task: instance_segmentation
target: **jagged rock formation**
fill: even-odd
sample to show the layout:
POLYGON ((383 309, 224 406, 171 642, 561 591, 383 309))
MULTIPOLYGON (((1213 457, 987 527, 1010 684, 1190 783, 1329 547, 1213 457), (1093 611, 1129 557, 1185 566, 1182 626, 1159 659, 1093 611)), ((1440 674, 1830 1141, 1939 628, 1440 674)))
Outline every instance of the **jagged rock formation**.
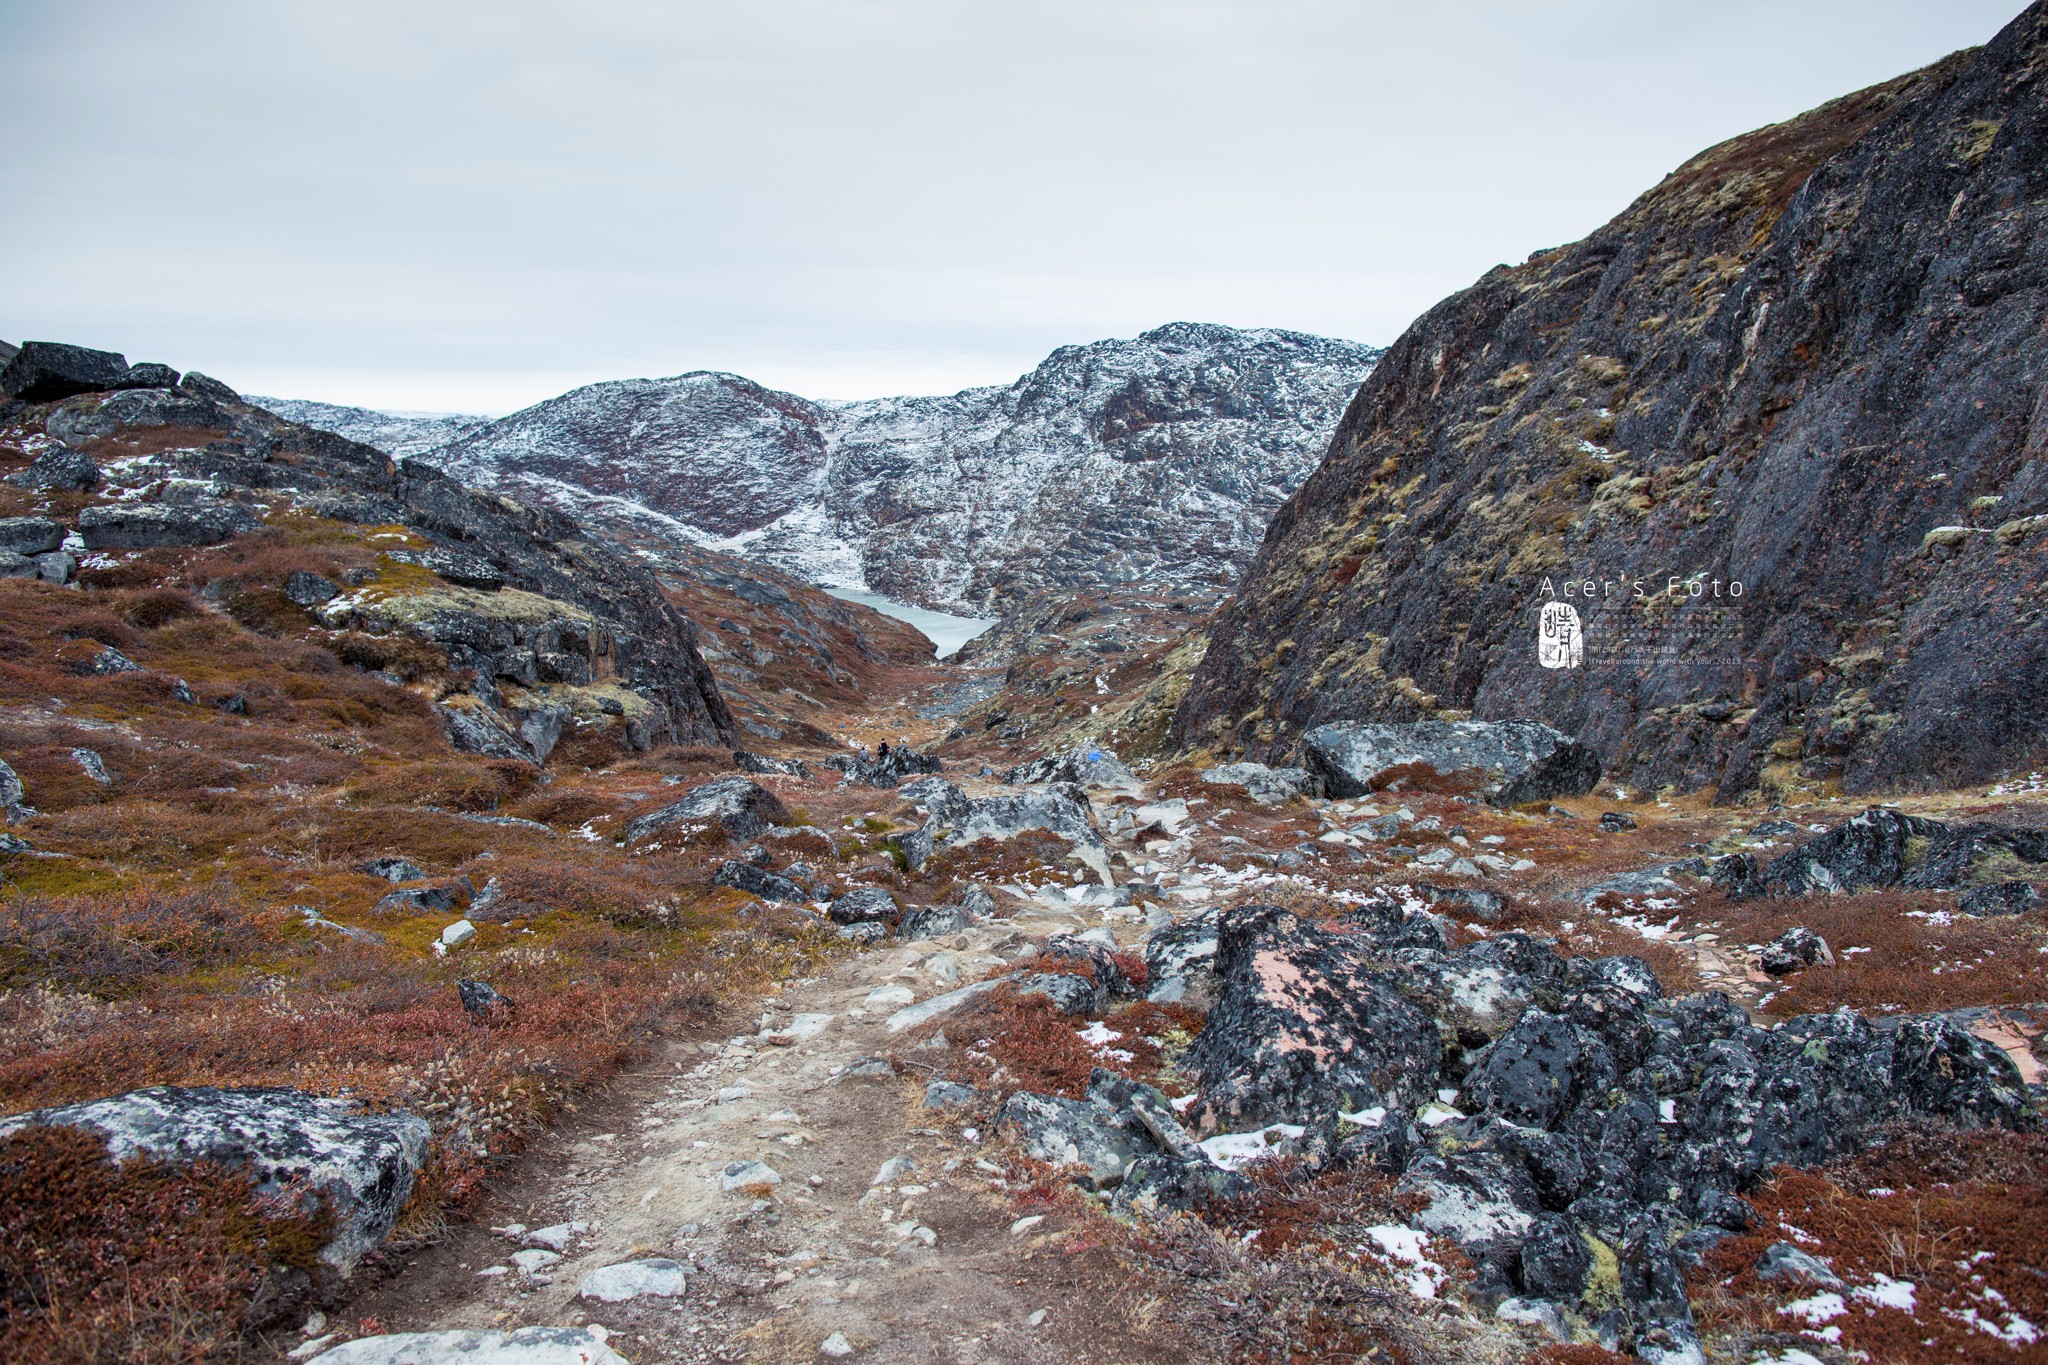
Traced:
POLYGON ((461 439, 488 425, 492 419, 479 415, 391 412, 314 401, 252 396, 249 401, 287 420, 339 435, 358 443, 375 447, 397 458, 411 457, 461 439))
POLYGON ((1495 271, 1430 311, 1386 354, 1348 411, 1323 464, 1277 515, 1238 596, 1224 611, 1172 730, 1178 744, 1261 758, 1290 752, 1302 732, 1330 719, 1529 718, 1586 740, 1621 780, 1738 792, 1838 777, 1852 790, 1976 781, 2039 758, 2048 710, 2048 624, 2038 594, 2048 553, 2048 411, 2041 392, 2048 331, 2048 10, 2036 3, 1986 46, 1701 153, 1586 240, 1495 271), (1551 659, 1538 658, 1544 604, 1570 605, 1579 623, 1551 659))
MULTIPOLYGON (((1017 383, 941 396, 825 404, 774 391, 732 374, 706 373, 593 385, 506 417, 426 456, 459 479, 602 521, 629 538, 710 543, 833 586, 862 587, 935 609, 980 614, 1034 592, 1111 584, 1210 589, 1236 581, 1273 509, 1310 469, 1345 401, 1380 353, 1376 348, 1284 331, 1173 323, 1137 338, 1061 348, 1017 383)), ((320 426, 326 421, 309 406, 268 401, 320 426)))

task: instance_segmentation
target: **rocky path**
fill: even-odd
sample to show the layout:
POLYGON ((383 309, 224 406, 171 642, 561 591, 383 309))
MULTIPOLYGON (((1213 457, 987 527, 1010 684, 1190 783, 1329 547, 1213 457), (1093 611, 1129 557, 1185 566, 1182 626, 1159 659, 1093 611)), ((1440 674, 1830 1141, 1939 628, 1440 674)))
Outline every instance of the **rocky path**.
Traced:
MULTIPOLYGON (((601 1130, 552 1133, 530 1159, 528 1179, 354 1310, 386 1333, 532 1326, 576 1327, 586 1352, 599 1340, 635 1364, 735 1360, 992 1361, 1155 1360, 1169 1348, 1145 1337, 1130 1298, 1059 1214, 1030 1220, 972 1118, 925 1107, 927 1065, 889 1023, 907 1004, 931 1000, 1036 947, 1046 934, 1088 927, 1079 916, 1032 905, 955 935, 863 953, 821 978, 797 981, 767 1001, 756 1031, 725 1040, 675 1045, 617 1086, 601 1130), (608 1280, 632 1295, 614 1303, 591 1295, 608 1280)), ((363 1360, 439 1361, 419 1342, 408 1356, 363 1355, 363 1360)))

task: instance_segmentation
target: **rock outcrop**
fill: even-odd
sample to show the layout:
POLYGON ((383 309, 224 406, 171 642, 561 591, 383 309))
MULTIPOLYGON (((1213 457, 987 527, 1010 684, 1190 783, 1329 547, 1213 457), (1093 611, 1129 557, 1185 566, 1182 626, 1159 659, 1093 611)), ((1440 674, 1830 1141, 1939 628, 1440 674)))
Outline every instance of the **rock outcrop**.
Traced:
POLYGON ((0 1137, 34 1125, 80 1127, 102 1135, 115 1161, 143 1153, 168 1162, 209 1161, 250 1174, 261 1193, 326 1201, 335 1219, 334 1231, 319 1256, 342 1275, 387 1238, 426 1158, 430 1129, 426 1121, 405 1113, 367 1114, 351 1101, 282 1088, 232 1089, 162 1086, 95 1101, 35 1111, 0 1120, 0 1137))
POLYGON ((2048 622, 2033 605, 2048 562, 2048 432, 2039 396, 2048 328, 2048 106, 2039 98, 2048 9, 2036 2, 1985 46, 1700 153, 1587 239, 1499 268, 1422 316, 1381 360, 1345 415, 1323 463, 1277 514, 1239 592, 1222 614, 1171 731, 1179 745, 1260 759, 1290 755, 1302 734, 1331 719, 1537 718, 1591 745, 1619 780, 1736 793, 1837 778, 1853 791, 1974 782, 2040 760, 2048 709, 2048 622))
POLYGON ((1477 1265, 1482 1293, 1554 1301, 1589 1319, 1612 1311, 1611 1325, 1645 1354, 1693 1336, 1681 1268, 1750 1216, 1737 1194, 1779 1165, 1812 1166, 1855 1148, 1887 1120, 1930 1115, 1964 1127, 2037 1125, 2030 1094, 2009 1057, 1942 1014, 1862 1018, 1843 1010, 1762 1029, 1718 992, 1667 1000, 1647 967, 1632 958, 1561 959, 1548 944, 1509 932, 1450 952, 1435 922, 1383 898, 1318 927, 1278 907, 1240 906, 1222 914, 1219 936, 1220 997, 1180 1068, 1201 1082, 1190 1116, 1201 1133, 1294 1125, 1287 1149, 1319 1162, 1369 1161, 1399 1175, 1402 1187, 1428 1201, 1413 1225, 1457 1242, 1477 1265), (1620 1264, 1618 1286, 1597 1270, 1620 1264))
MULTIPOLYGON (((404 590, 346 591, 299 574, 281 595, 312 612, 329 629, 420 639, 445 653, 451 674, 469 679, 466 691, 444 698, 443 725, 459 748, 540 762, 572 724, 617 727, 635 748, 664 742, 733 743, 734 724, 687 619, 669 602, 653 575, 562 516, 465 489, 428 465, 395 463, 378 450, 290 422, 241 402, 226 386, 189 373, 173 387, 132 387, 128 381, 172 374, 158 366, 93 370, 79 362, 70 394, 23 416, 94 474, 69 486, 98 486, 97 457, 120 456, 119 486, 77 513, 76 528, 88 549, 104 552, 207 544, 263 529, 265 517, 285 510, 364 525, 407 528, 383 557, 394 567, 423 570, 404 590), (150 453, 130 459, 138 442, 150 453)), ((16 535, 47 542, 43 528, 23 526, 16 535)), ((10 368, 39 353, 26 348, 10 368)))

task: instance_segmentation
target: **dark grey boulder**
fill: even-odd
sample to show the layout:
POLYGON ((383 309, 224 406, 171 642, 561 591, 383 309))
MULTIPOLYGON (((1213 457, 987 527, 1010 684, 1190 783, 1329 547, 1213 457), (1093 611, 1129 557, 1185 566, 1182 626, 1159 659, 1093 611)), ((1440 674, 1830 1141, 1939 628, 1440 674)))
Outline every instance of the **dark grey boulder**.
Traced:
POLYGON ((180 379, 179 372, 169 366, 155 362, 140 362, 129 366, 118 384, 111 386, 117 389, 167 389, 176 387, 180 379))
POLYGON ((1014 1093, 998 1114, 997 1127, 1012 1135, 1026 1154, 1072 1173, 1079 1182, 1102 1191, 1120 1185, 1137 1160, 1162 1156, 1172 1162, 1207 1162, 1175 1117, 1170 1104, 1159 1091, 1098 1068, 1092 1073, 1086 1099, 1074 1100, 1028 1092, 1014 1093))
POLYGON ((626 828, 625 843, 636 844, 665 831, 685 826, 706 827, 715 824, 736 840, 758 838, 773 825, 787 823, 791 818, 785 805, 770 791, 743 777, 735 776, 712 780, 690 790, 681 800, 634 819, 626 828))
POLYGON ((380 1114, 361 1112, 354 1102, 285 1088, 233 1088, 161 1086, 85 1103, 34 1111, 0 1121, 0 1136, 34 1125, 81 1127, 100 1134, 116 1161, 143 1153, 176 1164, 205 1160, 250 1173, 261 1191, 300 1199, 309 1194, 330 1200, 338 1222, 319 1257, 344 1275, 388 1236, 427 1156, 430 1128, 425 1120, 403 1112, 380 1114))
POLYGON ((774 903, 800 903, 810 898, 802 886, 788 877, 767 870, 746 861, 728 860, 720 865, 712 879, 714 885, 734 888, 774 903))
POLYGON ((1638 824, 1633 817, 1623 812, 1604 812, 1597 821, 1597 828, 1604 832, 1623 832, 1635 830, 1638 824))
POLYGON ((2038 907, 2043 903, 2043 897, 2035 885, 2024 881, 2009 881, 1967 889, 1957 899, 1957 909, 1964 914, 1986 916, 2020 914, 2038 907))
POLYGON ((34 458, 26 469, 7 477, 7 483, 31 489, 65 491, 88 491, 98 488, 104 480, 100 467, 90 456, 79 451, 59 446, 45 449, 34 458))
POLYGON ((261 524, 247 509, 233 505, 102 504, 81 510, 77 527, 87 550, 203 545, 215 543, 255 529, 261 524))
POLYGON ((534 762, 534 755, 525 740, 511 729, 504 719, 491 709, 481 705, 460 707, 438 702, 433 706, 450 744, 458 750, 492 758, 534 762))
POLYGON ((840 926, 837 931, 839 938, 865 946, 877 944, 885 940, 888 935, 888 927, 881 921, 863 921, 840 926))
POLYGON ((1071 962, 1077 964, 1085 964, 1097 987, 1105 1006, 1110 1002, 1132 998, 1136 992, 1117 960, 1111 947, 1091 938, 1069 934, 1056 934, 1048 937, 1041 955, 1050 963, 1071 962))
POLYGON ((971 926, 971 919, 963 908, 956 904, 917 908, 905 914, 897 929, 897 938, 906 941, 929 940, 960 932, 971 926))
MULTIPOLYGON (((70 582, 75 576, 78 562, 69 554, 62 551, 51 551, 31 557, 37 577, 46 582, 60 586, 70 582)), ((180 699, 189 701, 189 696, 180 699)))
POLYGON ((23 555, 0 549, 0 578, 33 579, 39 576, 35 560, 23 555))
POLYGON ((64 529, 60 524, 46 517, 26 516, 20 517, 0 518, 0 550, 23 556, 32 556, 58 550, 64 537, 64 529))
POLYGON ((54 342, 26 341, 0 372, 0 392, 29 403, 55 402, 70 396, 118 388, 129 367, 121 354, 54 342))
POLYGON ((238 393, 221 381, 196 371, 189 371, 179 381, 178 387, 186 391, 217 402, 239 403, 243 401, 238 393))
POLYGON ((1715 864, 1714 880, 1733 896, 1835 894, 1895 887, 1923 890, 1949 890, 2008 879, 2013 868, 2048 863, 2048 830, 1980 824, 1953 825, 1883 807, 1870 807, 1839 826, 1814 837, 1758 868, 1750 854, 1734 854, 1715 864))
POLYGON ((284 596, 296 605, 310 609, 324 604, 338 596, 341 590, 339 586, 323 576, 300 569, 288 575, 282 589, 284 596))
POLYGON ((1010 785, 1033 785, 1051 783, 1068 783, 1083 787, 1122 789, 1138 789, 1141 785, 1138 780, 1113 752, 1098 748, 1087 748, 1063 754, 1047 756, 1007 770, 1001 780, 1010 785))
POLYGON ((373 908, 375 913, 410 915, 448 913, 456 907, 457 901, 454 892, 447 887, 432 886, 415 888, 403 888, 391 892, 378 901, 373 908))
POLYGON ((1434 884, 1416 884, 1413 889, 1435 912, 1460 920, 1474 920, 1484 923, 1491 923, 1499 919, 1506 909, 1505 899, 1500 893, 1474 887, 1445 886, 1434 884))
POLYGON ((117 649, 108 646, 73 665, 72 671, 82 676, 110 676, 143 671, 140 666, 117 649))
POLYGON ((387 856, 370 860, 358 866, 360 871, 393 883, 400 883, 424 879, 427 874, 412 862, 401 857, 387 856))
POLYGON ((758 774, 794 776, 808 780, 811 775, 809 767, 799 759, 781 759, 738 750, 733 753, 734 766, 742 771, 758 774))
POLYGON ((907 778, 923 774, 935 774, 943 771, 943 763, 934 755, 926 755, 905 747, 892 747, 886 755, 865 755, 827 760, 827 765, 843 772, 846 781, 893 790, 907 778))
POLYGON ((1824 938, 1813 930, 1803 927, 1795 927, 1787 930, 1763 949, 1758 962, 1763 971, 1774 976, 1784 976, 1815 965, 1834 966, 1835 958, 1824 938))
POLYGON ((1401 995, 1374 962, 1364 935, 1335 933, 1309 924, 1285 909, 1252 905, 1231 908, 1219 916, 1216 964, 1222 983, 1216 1004, 1179 1065, 1201 1080, 1202 1099, 1194 1110, 1204 1130, 1236 1131, 1276 1122, 1319 1123, 1332 1114, 1385 1106, 1406 1111, 1434 1093, 1443 1046, 1435 1020, 1401 995))
POLYGON ((109 393, 103 397, 83 399, 59 407, 46 418, 45 428, 48 435, 73 448, 84 448, 89 442, 138 428, 218 429, 228 427, 234 419, 214 401, 178 390, 135 389, 109 393))
POLYGON ((1305 767, 1321 777, 1331 797, 1353 797, 1378 789, 1398 769, 1422 767, 1440 778, 1471 786, 1473 792, 1495 805, 1508 806, 1590 792, 1601 776, 1600 760, 1592 748, 1536 721, 1497 721, 1382 723, 1336 722, 1315 727, 1301 738, 1305 767))
POLYGON ((503 571, 489 559, 481 554, 464 549, 437 547, 424 551, 397 551, 389 553, 392 559, 426 568, 452 584, 492 592, 502 589, 507 582, 503 571))
POLYGON ((1097 983, 1077 974, 1042 972, 1024 975, 1017 980, 1015 987, 1019 996, 1041 996, 1051 1001, 1060 1012, 1077 1017, 1083 1017, 1100 1012, 1103 1007, 1103 998, 1097 983))
POLYGON ((458 995, 465 1012, 476 1022, 485 1023, 501 1022, 510 1016, 515 1009, 514 1003, 487 983, 469 979, 457 981, 458 995))
POLYGON ((831 902, 827 912, 829 918, 836 923, 849 925, 870 922, 884 924, 894 921, 900 913, 900 906, 893 894, 885 888, 871 885, 854 888, 831 902))

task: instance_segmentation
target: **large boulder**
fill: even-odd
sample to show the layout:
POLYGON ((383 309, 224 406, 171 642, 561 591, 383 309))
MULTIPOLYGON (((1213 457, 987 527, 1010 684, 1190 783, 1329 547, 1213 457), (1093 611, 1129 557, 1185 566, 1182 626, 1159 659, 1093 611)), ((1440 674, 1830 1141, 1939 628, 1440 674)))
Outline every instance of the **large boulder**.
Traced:
POLYGON ((129 369, 123 355, 56 342, 27 341, 0 372, 0 392, 27 402, 52 402, 80 394, 119 388, 129 369))
POLYGON ((1171 1102, 1156 1089, 1097 1067, 1092 1073, 1085 1098, 1078 1100, 1029 1092, 1014 1093, 999 1112, 997 1126, 1014 1137, 1025 1154, 1072 1173, 1077 1181, 1098 1190, 1116 1189, 1142 1160, 1155 1164, 1146 1188, 1156 1209, 1162 1191, 1176 1188, 1191 1195, 1196 1191, 1221 1189, 1221 1180, 1172 1178, 1166 1168, 1186 1166, 1220 1177, 1197 1144, 1175 1116, 1171 1102))
POLYGON ((923 827, 899 841, 909 867, 915 872, 936 852, 985 840, 1008 840, 1027 831, 1040 830, 1059 836, 1073 847, 1073 855, 1098 873, 1106 886, 1110 882, 1107 849, 1097 828, 1088 799, 1079 788, 1063 783, 1039 792, 977 800, 966 797, 955 788, 944 794, 928 792, 923 800, 932 813, 923 827))
POLYGON ((942 772, 943 764, 935 755, 926 755, 904 747, 896 747, 883 754, 831 759, 826 764, 844 772, 846 781, 892 790, 909 777, 942 772))
POLYGON ((1067 783, 1079 786, 1136 791, 1142 790, 1142 784, 1114 752, 1098 748, 1086 748, 1063 754, 1043 757, 1005 772, 1002 780, 1009 785, 1033 785, 1053 783, 1067 783))
POLYGON ((734 839, 757 838, 773 825, 788 822, 791 817, 785 805, 771 792, 745 777, 731 776, 710 781, 690 790, 681 800, 634 819, 627 827, 624 841, 629 845, 643 841, 665 831, 681 827, 707 827, 715 823, 734 839))
POLYGON ((142 504, 107 504, 83 508, 78 517, 78 531, 88 550, 145 548, 212 544, 255 529, 260 523, 247 509, 231 504, 214 503, 197 505, 142 504))
POLYGON ((1591 792, 1602 774, 1598 754, 1589 746, 1533 720, 1388 723, 1337 722, 1314 727, 1301 739, 1305 767, 1322 777, 1329 796, 1358 797, 1400 778, 1412 779, 1409 785, 1446 785, 1475 794, 1496 805, 1507 806, 1591 792))
POLYGON ((430 1130, 426 1120, 404 1113, 365 1113, 352 1101, 285 1088, 224 1088, 160 1086, 96 1101, 34 1111, 0 1121, 0 1137, 34 1125, 80 1127, 100 1134, 115 1161, 145 1154, 169 1162, 209 1161, 251 1174, 260 1192, 295 1198, 311 1196, 329 1201, 337 1222, 320 1258, 344 1275, 388 1236, 426 1158, 430 1130))
POLYGON ((63 541, 64 530, 58 523, 46 517, 26 516, 20 517, 0 518, 0 551, 23 556, 32 556, 57 550, 63 541))
POLYGON ((25 470, 7 476, 6 483, 37 490, 89 491, 98 487, 104 480, 98 465, 88 454, 61 446, 52 446, 39 452, 25 470))
POLYGON ((1408 1111, 1435 1093, 1443 1049, 1437 1022, 1402 996, 1374 956, 1370 937, 1321 929, 1278 907, 1250 905, 1230 908, 1219 918, 1216 966, 1222 985, 1203 1029, 1179 1065, 1201 1080, 1202 1101, 1194 1111, 1203 1129, 1233 1131, 1279 1122, 1317 1124, 1340 1112, 1381 1107, 1408 1111))
POLYGON ((712 884, 737 889, 774 903, 797 903, 810 899, 803 886, 788 877, 743 861, 727 860, 714 873, 712 884))

